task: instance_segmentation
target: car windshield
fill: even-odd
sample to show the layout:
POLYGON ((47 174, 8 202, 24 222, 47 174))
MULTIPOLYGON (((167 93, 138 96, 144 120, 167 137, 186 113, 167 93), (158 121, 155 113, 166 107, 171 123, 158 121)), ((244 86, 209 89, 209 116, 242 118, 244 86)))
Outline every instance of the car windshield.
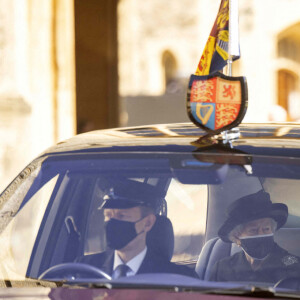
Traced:
POLYGON ((299 289, 300 225, 300 175, 300 160, 294 158, 253 156, 250 160, 241 154, 235 156, 212 154, 206 155, 199 153, 94 153, 64 154, 45 157, 36 160, 25 169, 0 196, 0 242, 0 280, 22 280, 29 278, 73 281, 77 283, 118 282, 126 281, 132 284, 159 284, 207 287, 216 286, 226 288, 233 284, 283 288, 293 290, 299 289), (122 279, 121 270, 116 277, 116 268, 125 261, 131 268, 122 279), (130 203, 130 194, 138 201, 135 207, 106 205, 110 203, 130 203), (146 186, 152 188, 150 193, 137 189, 133 186, 146 186), (145 210, 141 209, 152 201, 156 204, 145 210), (136 254, 140 255, 138 260, 130 263, 136 254), (126 214, 133 209, 137 215, 126 214), (127 255, 123 250, 132 246, 127 255), (123 193, 118 191, 123 184, 123 193))

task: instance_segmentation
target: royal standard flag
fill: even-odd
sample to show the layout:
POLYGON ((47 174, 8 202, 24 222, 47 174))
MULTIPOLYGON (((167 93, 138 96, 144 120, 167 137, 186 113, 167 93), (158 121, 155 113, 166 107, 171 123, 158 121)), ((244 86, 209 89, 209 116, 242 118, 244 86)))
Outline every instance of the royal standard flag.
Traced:
MULTIPOLYGON (((233 0, 222 0, 221 2, 219 11, 213 27, 200 60, 196 71, 194 75, 206 75, 211 74, 222 69, 227 63, 230 54, 233 60, 240 58, 239 47, 238 42, 238 38, 235 38, 234 41, 235 45, 232 44, 232 39, 229 35, 229 27, 236 29, 238 25, 232 27, 233 24, 229 24, 230 22, 234 23, 238 23, 238 17, 236 17, 236 20, 230 17, 230 6, 233 2, 233 8, 236 8, 236 6, 233 0), (229 53, 229 48, 235 49, 235 53, 229 53)), ((235 9, 232 13, 237 13, 235 9)))

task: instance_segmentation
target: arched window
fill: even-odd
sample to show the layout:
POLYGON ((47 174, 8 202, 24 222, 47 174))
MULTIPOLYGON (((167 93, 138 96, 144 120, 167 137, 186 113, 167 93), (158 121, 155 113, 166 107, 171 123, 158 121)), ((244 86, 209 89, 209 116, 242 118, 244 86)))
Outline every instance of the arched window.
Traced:
POLYGON ((162 56, 162 64, 164 75, 165 87, 165 91, 168 91, 168 89, 172 89, 172 85, 176 85, 177 65, 176 60, 174 56, 171 52, 167 50, 166 52, 165 50, 162 56))
POLYGON ((292 37, 285 37, 287 38, 282 38, 278 43, 278 56, 280 57, 287 58, 294 61, 298 63, 300 63, 300 42, 299 40, 292 37))
POLYGON ((290 27, 281 33, 278 40, 277 49, 278 56, 280 64, 279 63, 280 67, 277 73, 278 85, 277 83, 278 93, 278 105, 282 106, 286 110, 288 114, 289 119, 293 121, 300 121, 300 80, 298 75, 300 68, 300 23, 299 23, 290 27))
POLYGON ((284 108, 285 108, 288 113, 290 120, 300 120, 300 96, 298 87, 299 77, 287 70, 278 70, 278 104, 284 108))

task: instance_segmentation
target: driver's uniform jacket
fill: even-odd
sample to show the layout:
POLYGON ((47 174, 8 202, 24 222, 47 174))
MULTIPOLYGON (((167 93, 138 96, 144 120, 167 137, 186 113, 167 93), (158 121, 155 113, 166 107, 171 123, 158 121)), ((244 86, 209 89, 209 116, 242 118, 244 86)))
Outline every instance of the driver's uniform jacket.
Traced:
POLYGON ((255 270, 253 270, 245 255, 244 251, 239 252, 229 257, 223 259, 216 263, 213 268, 211 273, 210 280, 215 281, 242 281, 249 282, 247 281, 258 282, 275 283, 287 277, 300 277, 300 258, 289 253, 285 250, 275 244, 270 254, 262 261, 260 266, 255 270))
MULTIPOLYGON (((198 277, 194 270, 186 266, 173 263, 166 259, 158 255, 150 249, 148 247, 146 255, 141 265, 136 274, 151 273, 170 273, 183 275, 193 277, 198 277)), ((83 256, 76 260, 77 262, 89 264, 94 266, 100 269, 111 276, 113 272, 114 254, 114 250, 108 250, 101 253, 97 253, 83 256)))

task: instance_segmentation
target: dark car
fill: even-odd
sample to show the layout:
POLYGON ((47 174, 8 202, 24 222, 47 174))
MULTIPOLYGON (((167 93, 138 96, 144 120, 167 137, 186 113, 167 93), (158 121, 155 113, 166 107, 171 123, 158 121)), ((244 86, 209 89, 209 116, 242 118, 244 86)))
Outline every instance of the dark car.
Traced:
MULTIPOLYGON (((202 294, 253 295, 264 297, 300 295, 300 280, 297 271, 300 254, 300 142, 300 126, 293 124, 242 124, 226 136, 205 137, 205 132, 191 124, 186 123, 96 131, 76 136, 51 148, 28 165, 4 191, 0 197, 1 234, 0 263, 1 286, 13 288, 0 290, 0 296, 25 295, 45 296, 52 299, 101 297, 105 299, 116 298, 162 299, 176 298, 193 299, 202 294), (155 206, 156 223, 147 234, 147 249, 165 262, 158 271, 149 271, 115 279, 105 266, 100 267, 98 261, 84 259, 108 251, 105 208, 107 199, 123 199, 117 188, 125 182, 150 187, 158 201, 155 206), (228 262, 221 275, 216 276, 216 265, 221 268, 220 261, 246 250, 229 237, 237 220, 243 218, 239 223, 265 218, 275 220, 274 233, 276 245, 285 251, 283 257, 267 269, 264 275, 232 277, 234 271, 228 262), (255 195, 256 207, 250 220, 246 211, 234 216, 232 206, 239 199, 248 199, 250 195, 255 195), (268 209, 264 204, 265 198, 261 194, 268 195, 268 199, 277 210, 273 209, 270 215, 264 214, 268 209), (279 272, 282 264, 288 268, 294 268, 294 272, 279 272), (164 271, 163 265, 173 266, 164 271), (22 289, 29 286, 37 289, 22 289)), ((141 202, 151 200, 152 194, 142 192, 138 197, 141 202)), ((124 192, 129 193, 135 193, 134 188, 124 192)))

